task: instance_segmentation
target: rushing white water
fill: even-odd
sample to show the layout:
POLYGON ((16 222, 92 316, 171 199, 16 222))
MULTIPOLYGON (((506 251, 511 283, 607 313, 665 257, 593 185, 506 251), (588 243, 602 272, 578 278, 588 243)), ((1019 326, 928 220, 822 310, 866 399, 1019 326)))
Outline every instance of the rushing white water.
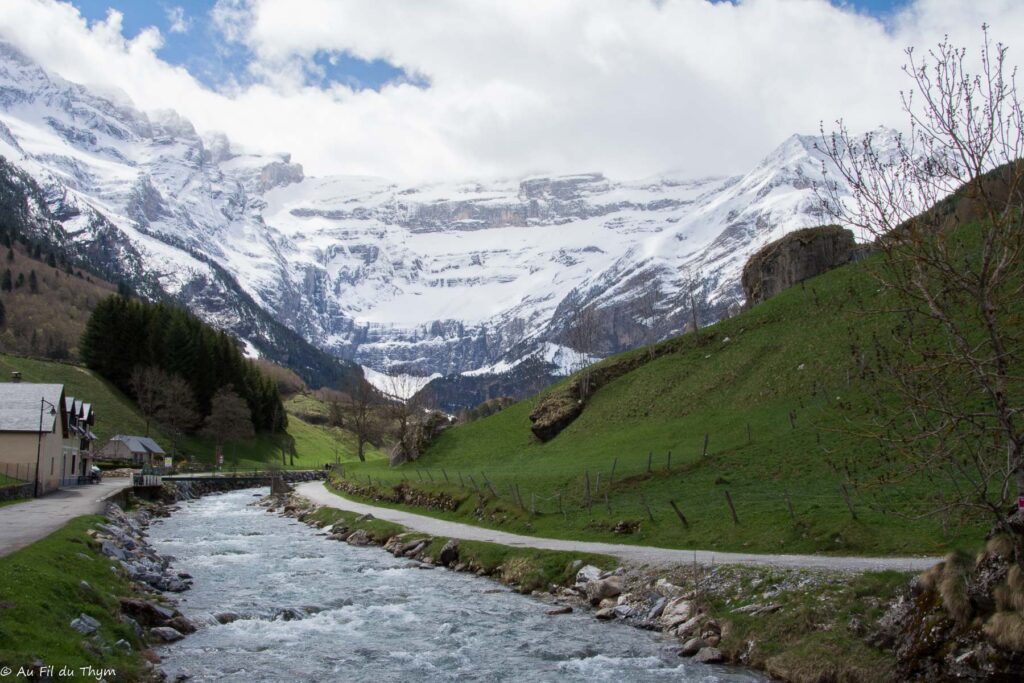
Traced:
POLYGON ((313 528, 253 506, 253 489, 183 503, 179 512, 150 526, 150 538, 158 552, 175 556, 174 568, 194 575, 194 589, 181 595, 180 610, 201 627, 193 636, 159 650, 168 673, 188 672, 194 681, 466 681, 658 681, 743 682, 764 680, 748 671, 697 664, 677 657, 672 643, 655 634, 612 623, 601 623, 582 613, 547 617, 548 603, 510 592, 494 582, 440 569, 422 570, 375 547, 355 547, 325 539, 313 528), (218 624, 213 615, 227 610, 242 616, 231 624, 218 624))

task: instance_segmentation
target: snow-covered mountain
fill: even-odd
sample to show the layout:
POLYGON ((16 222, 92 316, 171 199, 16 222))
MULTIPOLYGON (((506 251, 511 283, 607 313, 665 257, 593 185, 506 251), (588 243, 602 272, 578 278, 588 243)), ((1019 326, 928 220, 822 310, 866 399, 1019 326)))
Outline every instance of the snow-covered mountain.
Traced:
MULTIPOLYGON (((598 173, 481 183, 447 183, 407 186, 367 177, 310 178, 287 156, 257 156, 238 152, 223 135, 201 135, 176 113, 142 114, 120 95, 97 94, 46 72, 10 46, 0 42, 0 154, 30 174, 44 188, 48 204, 71 238, 87 247, 101 239, 117 245, 108 258, 132 261, 121 269, 137 288, 159 288, 185 303, 209 322, 237 333, 258 353, 267 347, 267 330, 253 329, 253 306, 321 349, 375 370, 455 377, 463 384, 530 369, 531 385, 572 369, 582 358, 568 348, 570 321, 586 308, 598 324, 588 352, 600 356, 681 332, 693 321, 692 301, 702 325, 740 303, 739 276, 747 257, 765 243, 796 229, 822 223, 812 185, 821 174, 822 158, 811 137, 793 136, 744 176, 691 179, 666 175, 635 181, 614 181, 598 173)), ((489 397, 469 390, 462 402, 489 397)))

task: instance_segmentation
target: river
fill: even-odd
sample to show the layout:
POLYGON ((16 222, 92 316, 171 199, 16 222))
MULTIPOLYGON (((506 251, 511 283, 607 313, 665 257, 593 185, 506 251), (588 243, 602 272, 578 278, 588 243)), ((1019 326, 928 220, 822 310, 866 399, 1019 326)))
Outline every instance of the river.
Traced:
POLYGON ((316 529, 249 504, 258 499, 251 490, 206 497, 185 503, 169 518, 153 522, 149 538, 158 552, 175 556, 174 568, 193 575, 194 588, 181 595, 180 610, 200 627, 196 633, 159 650, 169 674, 188 673, 193 681, 340 681, 384 683, 390 681, 656 681, 749 682, 765 680, 755 674, 731 668, 702 665, 675 656, 673 643, 657 634, 614 623, 602 623, 583 613, 547 617, 548 603, 511 592, 496 582, 440 569, 423 570, 376 547, 355 547, 325 539, 316 529), (227 610, 241 616, 236 622, 220 625, 213 616, 227 610))

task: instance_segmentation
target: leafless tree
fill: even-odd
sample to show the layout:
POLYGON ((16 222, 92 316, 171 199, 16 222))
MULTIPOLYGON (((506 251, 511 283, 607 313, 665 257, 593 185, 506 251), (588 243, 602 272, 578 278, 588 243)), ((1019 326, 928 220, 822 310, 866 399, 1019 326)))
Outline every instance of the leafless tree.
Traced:
MULTIPOLYGON (((237 443, 254 435, 251 411, 245 400, 229 387, 223 387, 216 391, 211 401, 211 411, 205 421, 203 433, 214 440, 218 446, 229 444, 237 448, 237 443)), ((237 463, 237 452, 232 457, 237 463)))
POLYGON ((363 381, 358 383, 349 393, 345 407, 348 417, 349 427, 356 437, 357 443, 357 456, 361 462, 365 462, 365 444, 372 442, 376 435, 377 420, 376 409, 379 402, 378 394, 368 382, 363 381))
POLYGON ((155 413, 154 417, 172 437, 172 454, 176 453, 177 442, 183 435, 192 431, 199 424, 199 414, 192 390, 188 383, 180 376, 174 375, 166 378, 161 387, 161 403, 155 413))
POLYGON ((655 356, 655 345, 658 340, 657 307, 660 300, 660 290, 656 281, 652 286, 644 290, 635 300, 635 309, 643 329, 643 342, 647 349, 649 358, 653 360, 655 356))
POLYGON ((149 437, 151 422, 162 405, 164 400, 162 387, 168 376, 160 368, 153 366, 144 366, 140 365, 133 368, 130 379, 130 385, 135 395, 135 401, 146 420, 146 427, 145 436, 149 437))
POLYGON ((591 390, 591 373, 590 369, 593 357, 597 350, 597 344, 599 339, 600 325, 599 317, 594 305, 585 305, 580 297, 576 297, 568 323, 567 336, 568 344, 576 354, 576 360, 573 370, 578 373, 580 392, 580 398, 584 400, 588 397, 591 390))
POLYGON ((391 436, 393 441, 390 459, 392 466, 417 459, 419 455, 417 444, 417 428, 427 407, 423 404, 423 398, 419 391, 419 379, 413 376, 396 372, 387 376, 383 389, 387 400, 385 411, 389 419, 391 436))
MULTIPOLYGON (((936 482, 934 511, 987 516, 1010 532, 1007 513, 1014 495, 1024 497, 1024 432, 1022 428, 1022 328, 1019 317, 1024 284, 1024 227, 1021 216, 1024 175, 1024 116, 1004 44, 993 45, 984 26, 979 72, 971 73, 968 51, 944 41, 922 58, 908 48, 906 70, 913 88, 901 95, 910 134, 883 141, 875 134, 854 138, 840 121, 835 132, 821 135, 829 172, 838 172, 845 184, 825 182, 820 192, 826 209, 840 221, 874 238, 883 255, 873 273, 881 286, 884 305, 898 323, 890 338, 873 341, 876 379, 883 387, 870 434, 882 442, 885 454, 877 484, 923 475, 936 482)), ((1010 533, 1017 543, 1017 562, 1024 568, 1024 546, 1021 535, 1010 533)))
POLYGON ((682 289, 684 296, 684 302, 689 312, 690 324, 693 331, 699 330, 701 326, 701 313, 707 306, 708 295, 701 270, 692 271, 687 267, 682 270, 682 289))

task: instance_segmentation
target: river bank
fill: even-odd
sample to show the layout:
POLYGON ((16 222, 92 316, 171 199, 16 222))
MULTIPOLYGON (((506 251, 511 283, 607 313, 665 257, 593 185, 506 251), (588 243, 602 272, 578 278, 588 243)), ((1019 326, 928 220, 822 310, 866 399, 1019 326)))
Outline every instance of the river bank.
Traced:
POLYGON ((409 531, 396 524, 314 503, 298 494, 265 501, 265 505, 328 533, 327 538, 359 545, 376 544, 396 555, 426 564, 489 577, 550 602, 553 614, 571 610, 607 622, 617 622, 641 629, 662 632, 681 656, 737 665, 764 671, 774 678, 789 681, 843 680, 873 682, 897 679, 892 651, 871 645, 873 628, 906 588, 911 575, 903 572, 872 572, 857 574, 836 571, 704 564, 651 565, 621 564, 606 555, 586 567, 581 560, 567 566, 574 554, 461 541, 409 531))

